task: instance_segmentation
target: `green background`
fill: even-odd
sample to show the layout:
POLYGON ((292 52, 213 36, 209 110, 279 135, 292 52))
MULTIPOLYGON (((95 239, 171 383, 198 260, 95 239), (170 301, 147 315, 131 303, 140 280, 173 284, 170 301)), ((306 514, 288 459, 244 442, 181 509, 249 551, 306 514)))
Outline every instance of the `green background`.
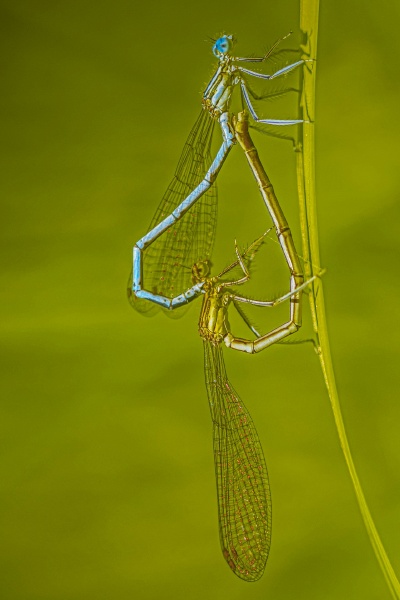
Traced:
MULTIPOLYGON (((1 554, 0 592, 4 600, 210 599, 381 599, 390 597, 366 536, 339 446, 318 362, 310 345, 275 347, 255 357, 226 351, 227 370, 251 412, 260 435, 269 468, 273 497, 273 544, 265 576, 256 584, 246 584, 233 576, 222 559, 218 538, 210 424, 202 370, 202 345, 197 333, 198 303, 180 320, 143 318, 129 307, 124 294, 134 242, 144 233, 174 169, 185 139, 199 111, 201 93, 215 66, 209 39, 224 31, 238 35, 237 54, 259 53, 291 29, 298 31, 298 2, 218 2, 48 1, 8 0, 1 2, 2 213, 3 233, 2 301, 5 311, 1 358, 2 375, 1 554)), ((321 6, 317 79, 317 188, 322 261, 333 356, 350 443, 372 513, 396 572, 400 574, 400 442, 398 305, 399 209, 399 4, 395 1, 374 3, 337 1, 321 6)), ((269 224, 240 150, 235 148, 219 179, 220 206, 215 263, 221 267, 232 257, 234 237, 243 245, 258 236, 269 224)), ((267 169, 298 239, 294 155, 287 143, 253 134, 267 169)), ((277 250, 271 243, 263 255, 268 258, 269 296, 285 291, 286 272, 275 277, 277 250)), ((281 118, 295 114, 276 103, 265 106, 263 113, 281 118)), ((264 275, 262 259, 255 275, 264 275)))

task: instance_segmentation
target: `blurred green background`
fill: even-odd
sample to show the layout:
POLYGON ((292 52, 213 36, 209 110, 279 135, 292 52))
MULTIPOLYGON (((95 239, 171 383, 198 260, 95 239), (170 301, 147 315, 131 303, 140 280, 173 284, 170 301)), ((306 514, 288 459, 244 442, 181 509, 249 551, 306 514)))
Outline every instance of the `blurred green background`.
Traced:
MULTIPOLYGON (((218 537, 209 411, 203 382, 202 345, 197 333, 198 303, 181 320, 143 318, 131 309, 124 294, 133 243, 144 233, 174 169, 188 132, 199 111, 201 93, 215 66, 209 39, 224 31, 238 35, 238 54, 259 53, 291 29, 298 32, 298 2, 210 2, 54 1, 2 0, 1 5, 1 71, 3 248, 2 301, 5 311, 1 356, 2 378, 1 551, 0 594, 5 600, 202 599, 381 599, 390 597, 368 542, 339 446, 318 363, 310 345, 275 347, 255 357, 226 351, 227 371, 251 412, 262 440, 270 474, 273 497, 273 545, 265 576, 255 585, 234 578, 221 556, 218 537)), ((321 249, 333 356, 350 443, 372 513, 396 572, 400 573, 400 494, 398 284, 399 236, 399 4, 395 1, 369 3, 337 1, 321 6, 317 80, 317 187, 321 249)), ((219 224, 215 263, 222 266, 232 257, 235 236, 242 245, 258 236, 269 224, 241 151, 235 148, 221 174, 219 224)), ((294 156, 289 144, 254 134, 257 145, 298 240, 294 156)), ((285 276, 274 278, 274 257, 280 253, 271 245, 262 253, 270 258, 269 295, 284 291, 285 276)), ((281 117, 280 108, 277 102, 267 116, 281 117)))

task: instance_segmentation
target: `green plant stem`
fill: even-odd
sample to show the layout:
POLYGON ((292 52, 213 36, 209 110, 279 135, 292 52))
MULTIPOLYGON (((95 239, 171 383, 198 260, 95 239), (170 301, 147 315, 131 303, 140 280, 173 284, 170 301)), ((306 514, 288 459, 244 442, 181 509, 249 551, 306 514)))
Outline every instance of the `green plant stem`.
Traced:
MULTIPOLYGON (((335 379, 330 350, 324 302, 323 286, 321 281, 317 280, 312 285, 309 297, 313 326, 317 339, 318 355, 328 393, 341 446, 354 488, 363 520, 373 549, 392 596, 396 600, 400 600, 400 585, 379 536, 365 499, 352 457, 344 425, 335 379)), ((304 123, 302 144, 297 153, 297 171, 300 218, 305 274, 306 280, 321 270, 320 264, 316 207, 315 185, 314 138, 315 82, 316 62, 305 64, 303 76, 302 104, 303 118, 309 122, 304 123)), ((318 27, 319 0, 300 0, 300 26, 305 39, 305 58, 316 59, 318 27)))

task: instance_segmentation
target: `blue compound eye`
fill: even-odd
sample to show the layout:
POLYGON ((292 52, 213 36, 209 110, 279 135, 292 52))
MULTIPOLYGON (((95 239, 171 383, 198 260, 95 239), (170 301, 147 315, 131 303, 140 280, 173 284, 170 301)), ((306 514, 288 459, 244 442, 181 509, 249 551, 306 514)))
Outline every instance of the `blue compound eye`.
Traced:
POLYGON ((213 51, 214 55, 218 57, 219 55, 223 54, 223 55, 228 53, 231 49, 233 45, 232 40, 232 36, 229 36, 225 35, 216 40, 216 41, 213 47, 213 51))

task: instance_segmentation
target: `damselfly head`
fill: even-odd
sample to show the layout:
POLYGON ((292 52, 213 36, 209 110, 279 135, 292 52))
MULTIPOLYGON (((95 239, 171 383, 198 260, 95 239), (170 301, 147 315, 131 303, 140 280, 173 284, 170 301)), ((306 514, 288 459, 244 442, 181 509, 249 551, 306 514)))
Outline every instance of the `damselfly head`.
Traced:
POLYGON ((198 283, 204 281, 210 273, 211 269, 211 263, 208 259, 204 261, 200 261, 194 264, 192 268, 192 279, 193 283, 198 283))
POLYGON ((219 58, 228 54, 232 49, 234 45, 234 39, 232 35, 223 35, 215 41, 213 48, 213 52, 216 57, 219 58))

